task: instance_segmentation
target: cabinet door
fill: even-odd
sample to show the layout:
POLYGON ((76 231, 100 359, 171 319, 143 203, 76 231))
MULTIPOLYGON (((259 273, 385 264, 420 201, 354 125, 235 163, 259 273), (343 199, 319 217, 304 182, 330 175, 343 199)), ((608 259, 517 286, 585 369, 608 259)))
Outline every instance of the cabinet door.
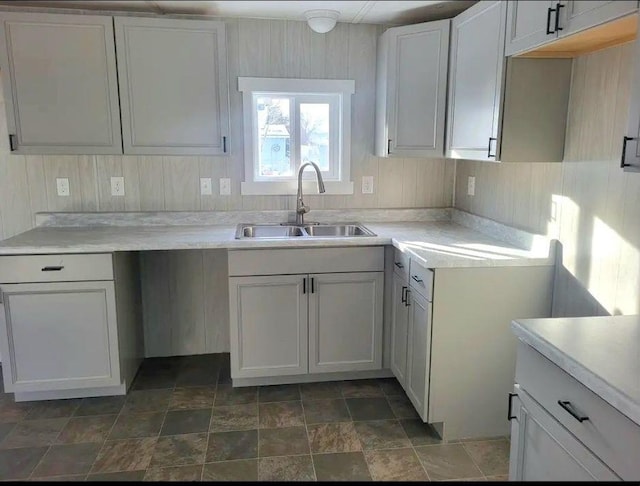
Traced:
POLYGON ((560 26, 562 30, 558 32, 560 37, 566 36, 588 28, 596 26, 637 11, 638 7, 638 0, 609 0, 605 1, 585 0, 571 0, 566 2, 559 2, 562 6, 560 10, 560 26))
POLYGON ((2 285, 2 294, 4 310, 0 325, 0 340, 2 345, 4 383, 11 385, 15 392, 45 391, 96 387, 120 384, 116 312, 113 282, 103 281, 2 285))
POLYGON ((555 39, 558 35, 555 29, 556 15, 556 1, 534 0, 512 0, 507 3, 507 22, 505 52, 507 56, 523 52, 539 46, 555 39))
POLYGON ((534 401, 526 392, 516 385, 515 390, 517 397, 512 397, 513 415, 512 424, 509 481, 571 481, 620 480, 615 474, 545 410, 534 401))
POLYGON ((444 148, 444 130, 450 20, 438 21, 390 29, 389 40, 387 74, 388 78, 386 95, 388 134, 388 155, 408 157, 442 156, 444 148))
POLYGON ((395 376, 402 385, 405 386, 407 362, 408 317, 408 307, 406 304, 406 293, 408 286, 406 279, 401 277, 394 273, 393 280, 391 338, 391 369, 395 376))
POLYGON ((308 288, 311 292, 309 298, 309 373, 346 371, 373 370, 382 368, 382 333, 384 272, 363 272, 359 273, 311 274, 308 288))
POLYGON ((112 18, 107 16, 81 15, 62 15, 8 12, 1 12, 0 17, 0 64, 2 71, 8 130, 13 148, 17 153, 32 154, 122 154, 120 119, 112 18))
POLYGON ((452 31, 448 103, 449 109, 447 139, 447 157, 479 160, 497 160, 499 121, 505 70, 504 39, 506 16, 506 3, 501 1, 482 1, 456 17, 452 23, 452 31))
POLYGON ((122 110, 124 154, 184 154, 203 155, 226 153, 229 122, 228 87, 224 23, 215 21, 200 21, 177 19, 155 19, 135 17, 116 17, 115 22, 119 81, 122 110))
POLYGON ((234 277, 229 279, 230 307, 231 374, 233 378, 241 378, 304 374, 308 372, 307 357, 307 325, 308 300, 304 283, 307 275, 276 275, 260 277, 234 277))
POLYGON ((431 349, 431 328, 432 304, 413 290, 408 290, 409 308, 408 331, 408 356, 407 373, 405 389, 409 398, 424 421, 428 422, 429 373, 431 349))
POLYGON ((632 172, 640 172, 640 37, 635 41, 634 52, 634 74, 631 89, 631 97, 629 105, 629 115, 627 132, 620 142, 622 146, 621 166, 625 171, 632 172))

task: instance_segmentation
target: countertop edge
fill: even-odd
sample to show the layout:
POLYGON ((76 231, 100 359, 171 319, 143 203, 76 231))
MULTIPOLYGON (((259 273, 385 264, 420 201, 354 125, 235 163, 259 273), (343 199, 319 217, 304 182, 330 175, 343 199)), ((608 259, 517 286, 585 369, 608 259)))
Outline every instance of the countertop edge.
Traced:
POLYGON ((558 348, 552 343, 536 333, 528 329, 517 320, 512 320, 511 329, 518 339, 533 348, 581 383, 595 394, 615 408, 635 423, 640 425, 640 404, 635 403, 633 399, 612 385, 597 374, 558 348))

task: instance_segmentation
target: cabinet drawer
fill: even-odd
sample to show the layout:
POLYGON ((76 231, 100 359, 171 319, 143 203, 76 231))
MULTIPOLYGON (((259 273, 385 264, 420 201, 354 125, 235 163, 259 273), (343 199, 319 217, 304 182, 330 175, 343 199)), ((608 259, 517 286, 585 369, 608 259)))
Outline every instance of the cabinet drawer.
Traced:
POLYGON ((411 259, 410 268, 410 276, 409 280, 411 288, 423 296, 429 301, 432 301, 433 285, 433 271, 423 267, 411 259))
POLYGON ((280 275, 289 274, 322 273, 333 273, 367 271, 384 271, 384 247, 316 248, 300 248, 228 251, 229 276, 236 276, 280 275))
POLYGON ((39 255, 17 256, 0 256, 0 283, 18 283, 41 282, 70 281, 90 281, 113 280, 112 254, 84 254, 80 255, 70 254, 62 255, 39 255))
POLYGON ((546 409, 549 413, 624 480, 640 480, 640 467, 637 460, 637 453, 640 449, 640 426, 632 421, 530 346, 520 342, 518 349, 516 371, 516 380, 524 390, 546 409), (559 401, 563 402, 579 417, 589 417, 581 422, 560 405, 559 401))
POLYGON ((408 276, 409 273, 410 259, 409 255, 404 253, 400 250, 394 247, 394 272, 405 280, 408 276))

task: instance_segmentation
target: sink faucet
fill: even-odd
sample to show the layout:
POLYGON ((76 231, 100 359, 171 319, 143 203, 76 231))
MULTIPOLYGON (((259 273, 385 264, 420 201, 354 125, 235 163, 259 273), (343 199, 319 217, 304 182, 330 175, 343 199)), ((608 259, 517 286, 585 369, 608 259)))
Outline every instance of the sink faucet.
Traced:
POLYGON ((319 167, 313 162, 308 161, 304 163, 299 167, 298 174, 298 182, 296 203, 296 225, 304 225, 304 214, 310 211, 309 207, 304 205, 303 199, 302 182, 302 175, 304 170, 307 166, 311 166, 316 170, 318 189, 319 193, 324 193, 325 189, 324 182, 319 167))

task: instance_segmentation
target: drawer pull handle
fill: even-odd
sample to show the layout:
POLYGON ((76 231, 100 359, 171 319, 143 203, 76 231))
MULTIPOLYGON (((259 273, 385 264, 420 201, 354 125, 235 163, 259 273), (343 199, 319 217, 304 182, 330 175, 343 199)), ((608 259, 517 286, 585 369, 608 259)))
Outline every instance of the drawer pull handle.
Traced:
POLYGON ((518 395, 514 393, 509 393, 508 402, 508 417, 507 417, 509 421, 513 419, 517 419, 517 416, 512 416, 512 399, 513 397, 517 397, 518 395))
POLYGON ((405 267, 404 266, 402 263, 398 262, 394 262, 395 266, 401 269, 405 267))
POLYGON ((570 401, 566 401, 558 400, 558 404, 578 421, 581 422, 589 420, 589 416, 582 416, 577 413, 572 407, 570 401))
POLYGON ((60 271, 65 267, 63 266, 46 266, 42 268, 41 271, 45 272, 54 271, 60 271))
POLYGON ((412 279, 418 283, 423 283, 423 280, 418 278, 418 276, 413 274, 412 279))

